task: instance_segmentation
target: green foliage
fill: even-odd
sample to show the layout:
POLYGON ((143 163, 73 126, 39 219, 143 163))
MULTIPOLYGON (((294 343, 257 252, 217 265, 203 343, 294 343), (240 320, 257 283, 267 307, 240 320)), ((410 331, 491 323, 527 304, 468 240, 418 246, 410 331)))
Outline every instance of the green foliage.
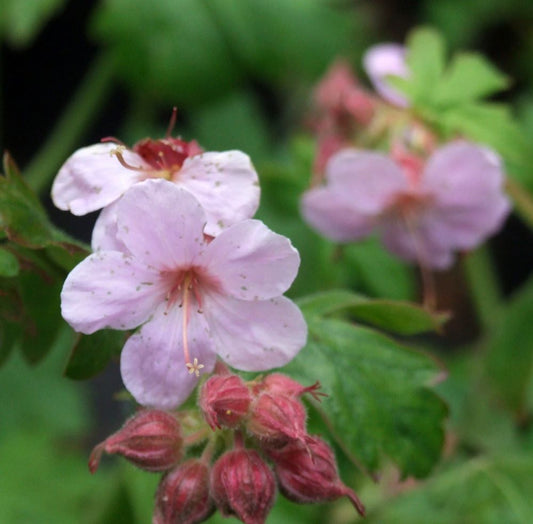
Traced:
POLYGON ((15 0, 3 0, 0 10, 0 35, 12 45, 20 47, 27 46, 36 38, 40 30, 53 15, 63 7, 65 0, 27 0, 23 1, 15 0))
POLYGON ((346 295, 330 296, 331 307, 321 296, 307 302, 308 308, 301 304, 309 326, 309 343, 285 370, 306 384, 319 380, 328 396, 321 407, 333 429, 333 435, 368 470, 375 471, 384 457, 394 461, 405 476, 425 477, 439 458, 443 443, 443 422, 447 412, 445 403, 427 387, 441 371, 435 362, 425 355, 409 350, 396 342, 375 331, 332 318, 323 318, 322 313, 334 311, 333 301, 337 300, 339 309, 346 307, 346 295))
POLYGON ((485 373, 487 378, 491 383, 498 397, 519 419, 527 415, 533 404, 529 403, 528 394, 532 385, 533 375, 533 326, 531 320, 533 316, 533 278, 514 296, 505 307, 500 322, 494 329, 494 335, 489 342, 485 373))

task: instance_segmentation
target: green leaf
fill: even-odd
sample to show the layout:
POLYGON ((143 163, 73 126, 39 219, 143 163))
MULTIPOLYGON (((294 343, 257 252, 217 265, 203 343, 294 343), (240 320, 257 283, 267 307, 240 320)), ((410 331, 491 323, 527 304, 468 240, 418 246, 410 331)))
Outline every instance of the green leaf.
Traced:
POLYGON ((523 454, 496 458, 485 457, 475 458, 461 464, 456 465, 415 489, 388 501, 386 505, 369 515, 368 523, 399 523, 408 522, 413 524, 440 523, 465 523, 488 524, 500 523, 511 524, 525 524, 533 521, 533 499, 530 495, 533 491, 533 457, 523 454))
POLYGON ((102 330, 91 335, 78 335, 65 368, 64 373, 69 378, 77 380, 84 380, 92 377, 103 371, 112 358, 119 355, 125 341, 125 333, 120 331, 110 330, 102 330))
POLYGON ((0 276, 7 277, 12 277, 17 275, 20 268, 18 260, 16 256, 5 248, 0 247, 0 276))
POLYGON ((330 396, 323 401, 323 410, 327 413, 335 433, 334 437, 343 441, 344 446, 367 468, 372 471, 377 468, 382 458, 387 457, 398 465, 404 475, 426 476, 440 456, 444 438, 443 424, 447 411, 445 404, 426 386, 441 372, 435 362, 423 354, 411 351, 388 338, 370 329, 355 326, 343 321, 312 316, 309 320, 309 340, 307 345, 300 353, 284 370, 303 382, 312 383, 318 379, 322 383, 324 392, 330 396))
POLYGON ((425 332, 438 330, 446 319, 444 315, 431 313, 419 306, 412 303, 380 299, 372 299, 344 290, 333 290, 315 294, 299 300, 298 303, 304 314, 309 317, 318 316, 325 316, 341 312, 347 313, 354 319, 391 332, 402 335, 412 335, 425 332))
POLYGON ((450 106, 490 95, 504 89, 509 86, 509 78, 498 70, 487 60, 482 55, 475 53, 461 53, 455 56, 442 78, 434 87, 434 102, 442 106, 450 106))
POLYGON ((412 102, 416 104, 426 102, 430 98, 434 88, 439 82, 444 71, 445 59, 445 43, 439 32, 429 28, 422 28, 412 31, 409 35, 407 41, 407 52, 406 59, 411 75, 411 82, 413 86, 413 97, 412 102))
POLYGON ((498 396, 517 416, 525 415, 530 406, 526 405, 528 387, 530 386, 533 378, 533 325, 531 321, 533 317, 533 277, 510 301, 505 308, 501 322, 495 328, 494 334, 489 343, 486 362, 486 376, 495 389, 498 396))

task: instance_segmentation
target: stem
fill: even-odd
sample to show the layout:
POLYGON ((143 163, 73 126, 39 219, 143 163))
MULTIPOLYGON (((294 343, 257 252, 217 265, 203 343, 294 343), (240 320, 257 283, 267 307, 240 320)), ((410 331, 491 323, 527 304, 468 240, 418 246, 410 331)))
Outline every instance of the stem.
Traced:
POLYGON ((494 325, 494 321, 499 312, 501 295, 490 256, 486 246, 484 246, 466 256, 464 265, 470 288, 471 295, 481 324, 485 330, 490 329, 494 325))
POLYGON ((110 90, 113 77, 113 60, 110 54, 98 56, 89 70, 46 141, 25 170, 25 178, 34 191, 39 193, 47 188, 64 160, 76 146, 80 138, 91 123, 100 113, 99 109, 110 90))

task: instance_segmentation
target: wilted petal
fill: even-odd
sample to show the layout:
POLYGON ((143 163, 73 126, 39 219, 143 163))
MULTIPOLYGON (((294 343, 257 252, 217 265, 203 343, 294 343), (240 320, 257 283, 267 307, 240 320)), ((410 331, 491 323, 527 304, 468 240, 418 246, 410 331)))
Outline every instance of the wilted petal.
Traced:
POLYGON ((220 357, 233 367, 246 371, 261 371, 282 366, 289 362, 306 343, 307 327, 302 314, 296 305, 284 296, 255 302, 237 300, 214 293, 205 296, 205 314, 210 326, 215 348, 220 357))
POLYGON ((125 194, 117 204, 117 237, 136 258, 162 270, 173 270, 177 267, 189 266, 204 246, 203 229, 205 222, 205 213, 198 201, 187 191, 164 179, 155 179, 138 183, 125 194))
POLYGON ((270 230, 259 220, 247 220, 234 225, 224 231, 209 244, 202 255, 198 260, 201 265, 206 268, 210 276, 214 277, 225 294, 245 300, 260 300, 278 296, 282 294, 289 288, 297 274, 300 261, 299 253, 292 245, 289 239, 270 230))
POLYGON ((119 251, 129 253, 128 249, 126 247, 117 237, 117 225, 116 221, 117 217, 117 202, 113 202, 104 208, 100 213, 93 228, 91 244, 93 251, 119 251))
POLYGON ((210 152, 194 156, 186 159, 176 178, 176 183, 181 184, 195 196, 204 208, 207 216, 207 223, 205 229, 206 234, 215 236, 228 226, 253 216, 257 209, 259 204, 260 191, 257 174, 248 155, 238 151, 229 151, 225 152, 210 152))
POLYGON ((385 77, 392 75, 406 78, 409 74, 405 58, 405 49, 402 45, 396 44, 381 44, 372 47, 366 52, 363 58, 363 64, 365 69, 377 92, 386 100, 392 104, 401 107, 407 107, 409 103, 405 96, 395 88, 391 86, 385 77))
MULTIPOLYGON (((61 167, 54 181, 51 194, 54 203, 59 209, 69 210, 76 215, 82 215, 102 208, 114 201, 136 182, 140 179, 141 174, 137 171, 125 168, 111 152, 117 148, 116 144, 105 143, 94 145, 77 150, 61 167)), ((122 153, 125 161, 134 166, 140 166, 144 164, 139 156, 125 149, 122 153)))
POLYGON ((88 334, 104 328, 111 328, 123 330, 134 328, 149 318, 157 304, 163 302, 166 292, 166 286, 161 280, 159 273, 141 264, 133 258, 118 252, 99 252, 91 255, 75 267, 68 275, 61 293, 62 316, 77 331, 88 334))
MULTIPOLYGON (((172 409, 184 402, 198 383, 198 379, 194 373, 190 374, 185 362, 183 348, 183 309, 176 305, 168 308, 163 303, 155 311, 151 320, 144 324, 140 331, 129 338, 121 354, 121 373, 125 386, 141 405, 163 409, 172 409)), ((195 310, 190 312, 187 328, 187 335, 191 359, 196 358, 202 366, 200 373, 211 372, 214 367, 216 356, 212 349, 212 344, 209 337, 209 330, 203 315, 195 310)))

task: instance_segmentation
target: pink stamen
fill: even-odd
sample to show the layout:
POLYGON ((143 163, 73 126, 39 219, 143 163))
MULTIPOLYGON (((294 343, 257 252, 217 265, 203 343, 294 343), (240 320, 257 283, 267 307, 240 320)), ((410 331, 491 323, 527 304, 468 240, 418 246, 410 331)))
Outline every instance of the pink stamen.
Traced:
POLYGON ((177 108, 175 105, 172 110, 172 112, 170 120, 167 129, 166 134, 166 138, 169 138, 175 126, 177 118, 177 108))

